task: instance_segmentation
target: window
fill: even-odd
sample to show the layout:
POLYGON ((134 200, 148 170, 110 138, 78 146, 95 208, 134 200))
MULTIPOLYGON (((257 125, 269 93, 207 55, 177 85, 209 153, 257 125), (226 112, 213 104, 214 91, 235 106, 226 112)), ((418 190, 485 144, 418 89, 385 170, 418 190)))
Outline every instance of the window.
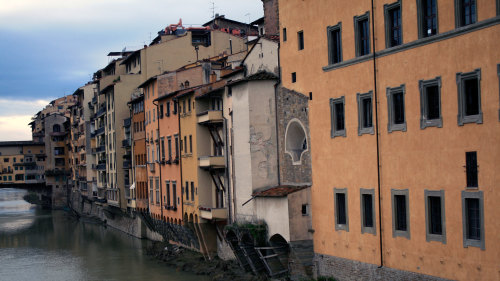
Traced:
POLYGON ((298 50, 303 50, 304 48, 304 35, 303 31, 300 31, 297 33, 298 37, 298 50))
POLYGON ((194 187, 194 182, 191 182, 191 200, 194 201, 195 188, 194 187))
POLYGON ((189 182, 186 181, 185 184, 186 199, 188 202, 189 198, 189 182))
POLYGON ((361 213, 361 233, 367 233, 376 234, 375 219, 375 211, 374 207, 375 207, 374 201, 375 193, 374 189, 365 189, 361 188, 360 191, 361 213))
POLYGON ((173 113, 174 115, 177 114, 179 105, 177 100, 174 100, 173 105, 173 113))
POLYGON ((161 138, 161 157, 162 155, 161 161, 165 161, 165 142, 164 138, 161 138))
POLYGON ((192 146, 193 148, 192 143, 192 134, 191 136, 190 134, 189 139, 190 153, 192 153, 192 146))
POLYGON ((344 106, 345 100, 343 95, 342 97, 335 99, 330 99, 331 119, 331 137, 333 138, 339 136, 346 136, 345 123, 345 117, 344 106))
POLYGON ((417 0, 418 27, 419 38, 423 38, 438 34, 438 19, 437 0, 417 0))
POLYGON ((175 140, 175 154, 176 158, 179 158, 179 139, 178 135, 176 135, 174 136, 175 140))
POLYGON ((172 159, 172 155, 171 144, 172 140, 171 142, 171 137, 169 137, 171 136, 167 137, 167 142, 168 156, 168 160, 171 161, 172 159))
POLYGON ((191 112, 191 101, 190 97, 187 101, 188 107, 188 112, 191 112))
POLYGON ((388 87, 386 92, 387 96, 388 108, 388 132, 397 131, 406 131, 405 106, 404 95, 405 97, 405 84, 395 88, 390 88, 388 87))
POLYGON ((153 204, 154 202, 154 198, 153 183, 153 178, 150 178, 150 203, 153 204))
POLYGON ((294 73, 291 73, 291 77, 292 83, 295 83, 296 81, 296 72, 292 72, 294 73))
POLYGON ((165 201, 166 206, 170 206, 170 181, 166 181, 166 203, 165 201))
POLYGON ((155 184, 156 200, 156 204, 160 204, 160 192, 159 187, 160 189, 159 184, 159 177, 156 177, 155 180, 155 184))
POLYGON ((310 208, 309 204, 302 204, 301 212, 302 216, 309 216, 310 212, 310 208))
POLYGON ((469 247, 469 246, 482 248, 480 249, 485 250, 484 229, 484 218, 483 195, 483 191, 473 192, 462 191, 462 198, 463 220, 463 241, 464 247, 469 247))
POLYGON ((163 108, 163 104, 159 106, 159 109, 158 118, 161 119, 163 118, 163 113, 164 109, 163 108))
POLYGON ((55 124, 54 126, 53 124, 53 132, 61 132, 61 126, 59 124, 55 124))
POLYGON ((477 158, 477 154, 476 150, 471 152, 466 152, 466 178, 467 188, 477 188, 478 186, 478 171, 477 158))
POLYGON ((9 158, 4 158, 4 162, 9 162, 9 158))
POLYGON ((455 0, 455 24, 456 28, 464 26, 475 23, 477 20, 477 11, 476 0, 455 0))
POLYGON ((421 129, 425 129, 427 127, 433 127, 431 126, 442 128, 441 99, 441 95, 440 91, 441 87, 441 77, 436 77, 435 79, 429 80, 419 80, 420 97, 421 113, 420 125, 421 129))
POLYGON ((173 181, 172 184, 172 191, 173 197, 172 195, 173 202, 173 206, 175 210, 177 206, 177 202, 176 197, 177 199, 176 192, 176 181, 173 181))
POLYGON ((286 42, 287 40, 287 32, 286 28, 283 28, 282 31, 283 38, 283 42, 286 42))
POLYGON ((426 220, 426 241, 438 241, 446 244, 446 238, 445 215, 444 194, 444 190, 436 191, 425 190, 424 193, 425 202, 426 220))
POLYGON ((329 64, 333 64, 337 63, 342 62, 342 48, 341 31, 342 23, 338 23, 337 25, 327 27, 327 34, 328 44, 329 64))
POLYGON ((410 234, 409 211, 409 194, 408 189, 401 190, 393 189, 391 190, 392 206, 393 214, 392 218, 393 232, 393 237, 401 236, 410 239, 410 234))
POLYGON ((347 188, 340 189, 338 188, 334 188, 335 211, 335 230, 342 230, 349 231, 348 214, 347 192, 347 188))
POLYGON ((361 56, 366 55, 370 53, 370 40, 369 17, 369 12, 367 12, 363 15, 354 17, 355 39, 355 50, 356 56, 361 56))
POLYGON ((481 70, 477 69, 473 71, 468 73, 457 73, 456 77, 458 93, 458 125, 461 126, 466 123, 475 123, 482 124, 481 97, 480 90, 481 70))
POLYGON ((402 44, 402 30, 401 7, 401 3, 402 2, 398 1, 392 4, 388 4, 384 5, 386 36, 386 47, 388 48, 400 45, 402 44))
POLYGON ((373 92, 369 91, 368 93, 362 93, 364 94, 357 93, 358 111, 358 135, 369 134, 374 134, 373 119, 373 107, 372 102, 373 92))
POLYGON ((166 104, 166 116, 169 117, 170 115, 170 101, 167 101, 166 104))
POLYGON ((187 151, 187 136, 184 136, 184 152, 186 155, 187 151))

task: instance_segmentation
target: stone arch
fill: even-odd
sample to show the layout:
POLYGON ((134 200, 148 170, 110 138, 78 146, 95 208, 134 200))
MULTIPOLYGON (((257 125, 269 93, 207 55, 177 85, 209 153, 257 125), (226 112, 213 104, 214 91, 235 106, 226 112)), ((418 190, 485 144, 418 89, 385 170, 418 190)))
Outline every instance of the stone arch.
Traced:
POLYGON ((309 142, 307 138, 306 130, 301 121, 296 118, 291 119, 286 127, 285 136, 285 152, 291 156, 293 165, 301 165, 302 156, 305 152, 309 151, 309 142))
POLYGON ((189 217, 189 222, 192 223, 194 222, 194 219, 193 214, 190 214, 189 217))
POLYGON ((194 217, 194 222, 197 223, 199 223, 198 219, 198 215, 196 213, 194 217))

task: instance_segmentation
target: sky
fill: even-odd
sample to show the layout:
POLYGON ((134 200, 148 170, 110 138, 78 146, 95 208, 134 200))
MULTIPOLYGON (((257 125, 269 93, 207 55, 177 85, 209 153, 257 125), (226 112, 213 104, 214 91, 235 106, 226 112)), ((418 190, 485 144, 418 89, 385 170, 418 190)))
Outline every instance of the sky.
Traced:
POLYGON ((181 1, 165 0, 0 0, 0 141, 31 140, 31 132, 28 124, 33 116, 52 100, 72 93, 79 87, 90 81, 93 73, 107 65, 108 59, 107 54, 112 51, 135 50, 146 44, 156 37, 158 31, 182 18, 183 26, 200 25, 210 20, 215 12, 228 18, 248 23, 263 16, 263 8, 261 0, 185 0, 181 1))

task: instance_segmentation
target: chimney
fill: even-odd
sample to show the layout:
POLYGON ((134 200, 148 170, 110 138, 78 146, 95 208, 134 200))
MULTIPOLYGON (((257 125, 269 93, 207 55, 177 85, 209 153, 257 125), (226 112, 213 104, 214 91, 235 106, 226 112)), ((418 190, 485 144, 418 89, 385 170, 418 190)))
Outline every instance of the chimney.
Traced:
POLYGON ((278 0, 262 0, 263 4, 264 12, 264 17, 265 33, 268 35, 279 35, 279 11, 278 0))

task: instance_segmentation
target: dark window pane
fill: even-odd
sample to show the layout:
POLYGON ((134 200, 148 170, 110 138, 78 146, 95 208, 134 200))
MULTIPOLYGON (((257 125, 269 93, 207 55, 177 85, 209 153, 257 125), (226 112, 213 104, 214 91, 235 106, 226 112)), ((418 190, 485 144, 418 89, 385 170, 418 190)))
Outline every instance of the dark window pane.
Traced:
POLYGON ((389 11, 390 29, 390 46, 396 46, 401 44, 401 11, 399 7, 393 9, 389 11))
POLYGON ((370 194, 364 194, 362 195, 363 207, 364 214, 363 219, 363 226, 366 227, 373 227, 373 212, 372 195, 370 194))
POLYGON ((340 131, 344 130, 344 104, 342 103, 336 103, 335 106, 335 129, 336 131, 340 131))
POLYGON ((402 92, 398 92, 400 93, 394 93, 393 96, 393 102, 394 120, 394 124, 402 124, 405 122, 404 113, 404 104, 403 99, 404 97, 402 92))
POLYGON ((331 48, 330 53, 331 51, 330 57, 331 55, 331 62, 329 63, 337 63, 341 61, 341 39, 340 30, 333 30, 335 31, 331 31, 330 37, 331 39, 331 43, 330 41, 331 48))
POLYGON ((465 110, 465 115, 475 115, 479 114, 479 103, 478 86, 478 82, 476 78, 472 79, 469 79, 464 81, 464 94, 465 102, 464 100, 465 110))
POLYGON ((363 114, 362 119, 363 117, 363 123, 362 123, 364 128, 369 128, 373 126, 372 119, 372 99, 370 98, 366 98, 362 100, 363 114))
POLYGON ((303 31, 299 31, 301 32, 298 32, 298 40, 299 48, 298 46, 299 50, 305 49, 304 48, 304 36, 303 31))
POLYGON ((423 24, 423 36, 425 37, 437 34, 437 9, 436 0, 422 0, 423 24))
POLYGON ((336 195, 337 215, 337 224, 346 224, 346 209, 345 194, 341 193, 337 193, 336 195))
POLYGON ((441 209, 441 198, 436 196, 429 196, 428 199, 429 211, 428 209, 429 215, 429 232, 432 234, 436 234, 441 235, 442 233, 441 209))
POLYGON ((466 173, 467 187, 478 187, 478 181, 477 152, 473 151, 474 152, 466 152, 466 173))
POLYGON ((286 28, 283 28, 282 32, 283 34, 283 40, 284 42, 287 41, 287 35, 286 28))
POLYGON ((369 26, 368 19, 364 19, 364 20, 359 21, 358 25, 359 43, 358 41, 359 47, 359 54, 360 56, 364 55, 369 54, 369 50, 370 45, 369 38, 369 26))
POLYGON ((426 87, 427 103, 427 108, 428 110, 427 115, 427 119, 431 120, 433 119, 437 119, 440 117, 439 98, 439 89, 437 85, 432 86, 426 87))
POLYGON ((396 230, 405 231, 407 230, 406 211, 406 197, 403 195, 395 195, 394 197, 396 210, 395 211, 396 216, 395 225, 396 230))
POLYGON ((479 199, 475 198, 466 198, 465 201, 467 217, 467 239, 481 240, 481 231, 480 227, 481 223, 480 218, 480 212, 479 199))

